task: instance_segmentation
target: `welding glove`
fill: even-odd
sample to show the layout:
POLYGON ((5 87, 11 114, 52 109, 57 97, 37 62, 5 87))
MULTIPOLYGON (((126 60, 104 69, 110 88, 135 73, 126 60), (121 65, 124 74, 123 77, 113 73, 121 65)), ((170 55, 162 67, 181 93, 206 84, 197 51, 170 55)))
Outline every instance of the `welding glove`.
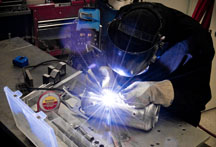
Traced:
POLYGON ((146 106, 151 103, 163 105, 165 107, 166 107, 170 106, 174 98, 174 92, 172 84, 169 80, 163 80, 165 81, 155 82, 135 82, 130 85, 125 89, 121 91, 121 94, 124 98, 127 104, 135 106, 136 109, 143 108, 146 106))
POLYGON ((114 77, 113 72, 109 67, 105 66, 101 66, 98 70, 94 70, 94 71, 91 69, 89 69, 87 75, 86 80, 88 85, 91 86, 95 87, 96 88, 111 88, 113 85, 114 81, 114 77))

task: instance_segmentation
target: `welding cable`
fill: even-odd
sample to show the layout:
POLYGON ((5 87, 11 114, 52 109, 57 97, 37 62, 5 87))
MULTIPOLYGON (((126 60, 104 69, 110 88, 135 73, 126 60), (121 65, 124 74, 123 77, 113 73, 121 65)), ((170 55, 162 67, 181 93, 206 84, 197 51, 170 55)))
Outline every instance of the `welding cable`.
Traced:
POLYGON ((56 59, 51 59, 53 60, 49 60, 36 64, 37 65, 26 66, 22 68, 23 75, 26 75, 24 74, 26 69, 34 69, 42 65, 46 65, 47 63, 54 62, 63 62, 67 64, 68 63, 62 60, 56 59))
POLYGON ((29 87, 27 85, 27 89, 32 90, 48 90, 59 91, 64 92, 64 90, 59 88, 43 88, 29 87))
MULTIPOLYGON (((25 78, 25 71, 28 69, 34 69, 42 65, 45 65, 51 62, 62 62, 66 63, 65 61, 57 59, 51 59, 53 60, 48 60, 35 65, 27 66, 22 68, 23 75, 25 78)), ((63 91, 62 89, 56 88, 42 88, 30 87, 26 84, 22 84, 22 89, 20 89, 21 91, 24 90, 30 91, 35 90, 50 90, 59 91, 63 91)))
MULTIPOLYGON (((199 128, 206 132, 210 135, 216 138, 216 134, 213 133, 201 125, 198 125, 199 128)), ((216 109, 216 107, 215 107, 208 109, 201 112, 202 113, 208 112, 212 110, 216 109)))
POLYGON ((45 65, 51 62, 61 62, 68 63, 66 61, 57 59, 51 59, 53 60, 48 60, 35 65, 34 65, 23 67, 24 71, 26 69, 32 68, 33 69, 38 67, 42 65, 45 65))
MULTIPOLYGON (((48 60, 35 65, 27 66, 23 67, 22 70, 22 74, 25 78, 25 73, 26 69, 33 69, 38 67, 42 65, 46 65, 47 63, 54 62, 63 62, 67 64, 68 63, 62 60, 56 59, 51 59, 53 60, 48 60)), ((20 76, 21 76, 21 75, 20 74, 20 76)), ((20 78, 19 77, 19 79, 20 79, 20 78)))
MULTIPOLYGON (((37 65, 26 66, 22 68, 22 72, 24 77, 25 77, 25 73, 27 69, 34 69, 42 65, 45 65, 51 62, 63 62, 67 64, 65 61, 57 59, 51 59, 53 60, 49 60, 36 64, 37 65)), ((30 90, 43 90, 43 89, 31 87, 27 87, 29 86, 27 84, 25 87, 30 90)), ((60 90, 61 89, 57 89, 55 90, 60 90)), ((56 89, 52 89, 54 90, 56 89)), ((62 89, 61 91, 63 91, 62 89)))
POLYGON ((215 107, 201 111, 201 113, 203 113, 216 109, 216 107, 215 107))
POLYGON ((24 94, 22 95, 26 95, 35 90, 39 91, 40 90, 56 91, 60 91, 63 92, 63 90, 59 88, 44 88, 40 87, 42 88, 38 87, 40 88, 36 87, 38 88, 34 87, 30 87, 25 83, 18 83, 20 84, 16 84, 16 89, 19 90, 24 94))
POLYGON ((198 127, 207 133, 215 138, 216 138, 216 134, 213 133, 201 125, 198 125, 198 127))

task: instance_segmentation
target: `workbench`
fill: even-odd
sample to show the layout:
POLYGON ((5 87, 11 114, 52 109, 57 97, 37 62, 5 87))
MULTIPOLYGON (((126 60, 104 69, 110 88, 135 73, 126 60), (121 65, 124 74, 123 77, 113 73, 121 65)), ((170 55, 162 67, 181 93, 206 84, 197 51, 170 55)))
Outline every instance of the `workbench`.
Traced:
MULTIPOLYGON (((10 88, 15 92, 15 85, 18 83, 23 82, 22 69, 18 67, 13 66, 12 61, 17 55, 23 56, 27 56, 29 59, 29 64, 34 65, 47 60, 55 59, 55 58, 34 46, 28 43, 20 38, 12 38, 12 39, 0 41, 0 65, 1 69, 0 76, 0 86, 1 84, 0 93, 1 100, 0 107, 0 118, 2 123, 10 130, 14 133, 16 137, 20 140, 27 146, 32 146, 23 134, 17 129, 6 98, 2 88, 7 85, 10 88)), ((165 114, 160 114, 158 123, 153 130, 147 132, 135 129, 129 128, 127 129, 132 136, 131 137, 132 143, 127 144, 127 146, 148 146, 152 147, 161 146, 171 147, 180 146, 186 147, 197 146, 205 146, 204 142, 209 139, 209 135, 201 130, 190 125, 167 113, 163 113, 165 114)), ((42 74, 47 73, 47 66, 41 66, 31 72, 34 79, 34 87, 39 87, 42 83, 42 74)), ((66 77, 76 72, 76 70, 67 66, 67 72, 66 77)), ((124 146, 125 142, 121 145, 124 146)))

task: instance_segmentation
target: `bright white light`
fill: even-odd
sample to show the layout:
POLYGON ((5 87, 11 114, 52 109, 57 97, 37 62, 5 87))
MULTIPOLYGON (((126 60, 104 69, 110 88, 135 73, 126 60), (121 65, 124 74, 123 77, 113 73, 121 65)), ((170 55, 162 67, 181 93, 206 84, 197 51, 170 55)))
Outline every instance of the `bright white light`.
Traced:
POLYGON ((92 92, 88 92, 88 95, 92 102, 97 103, 95 104, 99 104, 104 107, 104 106, 107 108, 125 107, 127 105, 124 101, 123 95, 122 97, 121 94, 111 90, 112 89, 103 89, 100 94, 97 94, 92 92))
POLYGON ((105 90, 102 90, 101 100, 102 104, 109 107, 113 107, 113 106, 121 101, 121 100, 118 94, 115 92, 108 89, 103 89, 105 90))
POLYGON ((108 77, 107 75, 102 82, 102 87, 106 87, 104 86, 109 85, 110 79, 109 75, 108 77))
POLYGON ((126 74, 122 69, 118 68, 114 68, 113 71, 114 71, 120 75, 123 76, 127 76, 127 72, 126 74))

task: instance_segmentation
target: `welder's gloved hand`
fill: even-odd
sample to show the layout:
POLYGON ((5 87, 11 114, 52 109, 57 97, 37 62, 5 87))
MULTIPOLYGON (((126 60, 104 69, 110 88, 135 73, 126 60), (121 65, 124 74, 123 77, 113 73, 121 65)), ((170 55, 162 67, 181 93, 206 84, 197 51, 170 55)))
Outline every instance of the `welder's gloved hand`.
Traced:
POLYGON ((99 70, 102 76, 102 80, 103 79, 101 83, 102 88, 112 88, 113 84, 115 79, 114 80, 114 75, 112 69, 106 66, 102 66, 99 70))
POLYGON ((134 105, 136 109, 141 108, 143 108, 149 104, 151 103, 163 105, 165 107, 166 107, 170 106, 174 98, 174 92, 172 84, 169 80, 163 80, 165 81, 155 82, 135 82, 130 85, 125 89, 121 91, 121 93, 123 96, 125 100, 125 102, 129 104, 130 105, 134 105))
POLYGON ((93 70, 89 69, 88 72, 86 80, 87 80, 87 84, 90 86, 92 86, 96 88, 111 88, 113 86, 114 78, 113 72, 109 67, 105 66, 101 66, 99 69, 93 70))

